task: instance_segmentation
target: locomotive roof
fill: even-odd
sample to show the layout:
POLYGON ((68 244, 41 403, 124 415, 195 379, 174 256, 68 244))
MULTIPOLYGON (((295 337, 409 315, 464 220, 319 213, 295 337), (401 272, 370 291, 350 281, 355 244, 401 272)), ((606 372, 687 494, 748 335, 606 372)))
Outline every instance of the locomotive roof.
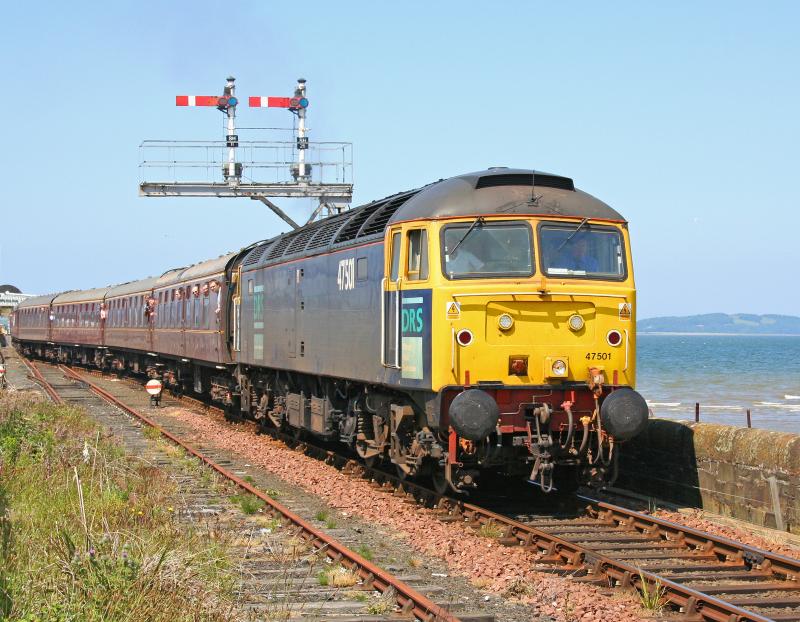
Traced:
POLYGON ((438 219, 442 218, 499 214, 541 215, 625 221, 622 216, 605 203, 585 192, 575 189, 572 179, 538 171, 497 167, 492 169, 465 174, 443 180, 425 187, 396 211, 388 223, 427 218, 438 219))
POLYGON ((386 227, 397 222, 422 219, 437 219, 497 214, 510 215, 537 215, 624 221, 623 217, 604 202, 575 188, 572 179, 538 171, 497 167, 437 181, 419 189, 399 193, 315 222, 249 247, 242 251, 242 266, 247 267, 283 261, 291 257, 315 254, 342 247, 382 238, 386 227))

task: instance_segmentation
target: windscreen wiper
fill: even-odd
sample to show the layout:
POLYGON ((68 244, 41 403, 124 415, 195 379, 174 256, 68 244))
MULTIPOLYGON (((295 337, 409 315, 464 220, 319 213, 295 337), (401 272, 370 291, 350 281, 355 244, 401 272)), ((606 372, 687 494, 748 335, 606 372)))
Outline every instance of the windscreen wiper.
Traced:
POLYGON ((578 226, 559 246, 556 250, 556 254, 575 236, 586 223, 589 219, 584 217, 578 226))
POLYGON ((481 215, 473 222, 465 233, 462 237, 449 253, 450 255, 454 254, 457 249, 461 244, 474 229, 480 224, 484 224, 484 219, 481 215))

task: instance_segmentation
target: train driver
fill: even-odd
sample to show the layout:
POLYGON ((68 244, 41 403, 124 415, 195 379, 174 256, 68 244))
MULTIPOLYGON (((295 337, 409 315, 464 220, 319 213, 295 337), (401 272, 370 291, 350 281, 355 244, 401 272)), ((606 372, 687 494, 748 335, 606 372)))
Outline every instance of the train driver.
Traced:
POLYGON ((595 273, 600 271, 598 259, 590 252, 589 241, 589 235, 581 232, 577 234, 567 241, 559 252, 556 260, 552 262, 551 267, 583 272, 590 273, 595 273))

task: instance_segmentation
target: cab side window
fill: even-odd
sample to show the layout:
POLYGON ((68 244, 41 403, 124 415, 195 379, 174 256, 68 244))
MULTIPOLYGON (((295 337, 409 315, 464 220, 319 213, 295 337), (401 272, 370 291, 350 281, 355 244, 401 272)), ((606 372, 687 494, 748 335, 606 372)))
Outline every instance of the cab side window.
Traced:
POLYGON ((392 236, 391 264, 390 281, 397 281, 399 276, 400 268, 401 240, 401 232, 395 232, 392 236))
POLYGON ((409 281, 424 280, 428 279, 428 254, 427 231, 422 229, 408 231, 407 262, 406 274, 409 281))

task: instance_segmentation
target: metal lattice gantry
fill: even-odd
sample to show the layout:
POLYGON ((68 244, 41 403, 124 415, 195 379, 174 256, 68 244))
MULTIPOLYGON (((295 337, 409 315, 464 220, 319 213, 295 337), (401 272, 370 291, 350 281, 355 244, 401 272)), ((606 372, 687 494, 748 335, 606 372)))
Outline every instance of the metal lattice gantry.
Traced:
POLYGON ((352 144, 343 142, 313 142, 308 139, 306 121, 307 104, 305 80, 299 79, 293 97, 250 97, 248 103, 251 108, 271 107, 287 109, 297 117, 297 125, 290 130, 294 139, 273 141, 256 140, 242 141, 237 133, 235 119, 239 101, 235 94, 235 82, 230 77, 221 96, 176 96, 176 105, 215 107, 227 115, 225 140, 207 141, 147 140, 140 144, 140 174, 139 195, 150 197, 193 197, 248 198, 261 201, 294 228, 300 226, 271 200, 275 198, 317 198, 320 204, 308 221, 314 220, 325 208, 329 214, 347 209, 352 199, 352 144))

